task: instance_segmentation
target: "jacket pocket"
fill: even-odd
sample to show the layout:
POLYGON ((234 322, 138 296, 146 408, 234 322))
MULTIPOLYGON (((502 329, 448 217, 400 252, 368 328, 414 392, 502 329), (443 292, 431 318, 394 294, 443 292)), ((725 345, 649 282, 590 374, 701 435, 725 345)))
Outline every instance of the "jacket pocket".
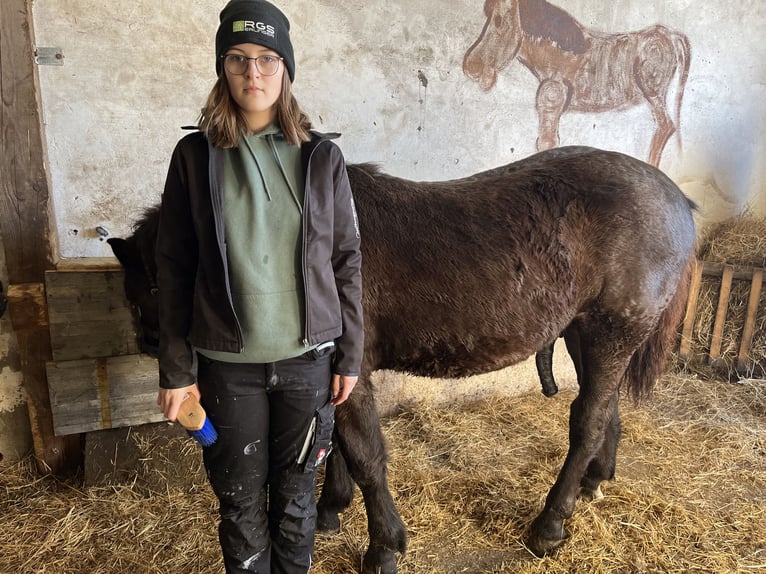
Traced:
POLYGON ((303 472, 308 473, 315 472, 330 453, 332 449, 332 435, 334 428, 334 420, 335 406, 328 402, 317 410, 306 438, 306 441, 297 461, 298 465, 303 465, 303 472))

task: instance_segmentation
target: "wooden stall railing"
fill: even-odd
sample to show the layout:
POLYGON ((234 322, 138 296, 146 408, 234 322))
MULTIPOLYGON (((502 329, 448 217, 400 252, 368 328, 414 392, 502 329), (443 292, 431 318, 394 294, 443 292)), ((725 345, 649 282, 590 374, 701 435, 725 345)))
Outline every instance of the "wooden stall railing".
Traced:
POLYGON ((718 364, 722 356, 722 341, 733 281, 750 281, 750 288, 743 326, 739 343, 735 368, 739 374, 748 372, 748 358, 753 342, 764 273, 765 269, 702 261, 698 261, 693 272, 679 351, 679 357, 686 362, 691 358, 691 354, 695 322, 703 276, 720 277, 720 287, 713 324, 711 341, 707 359, 709 364, 714 366, 718 364))

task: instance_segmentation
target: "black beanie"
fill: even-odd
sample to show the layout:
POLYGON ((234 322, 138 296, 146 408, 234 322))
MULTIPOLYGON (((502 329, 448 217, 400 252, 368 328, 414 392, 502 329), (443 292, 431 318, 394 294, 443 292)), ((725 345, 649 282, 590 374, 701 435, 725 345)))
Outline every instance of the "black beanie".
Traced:
POLYGON ((282 57, 291 81, 293 81, 295 64, 293 49, 289 36, 290 23, 286 16, 275 6, 266 0, 230 0, 220 13, 220 25, 216 34, 216 73, 220 76, 222 68, 221 56, 232 46, 243 43, 254 43, 272 49, 282 57))

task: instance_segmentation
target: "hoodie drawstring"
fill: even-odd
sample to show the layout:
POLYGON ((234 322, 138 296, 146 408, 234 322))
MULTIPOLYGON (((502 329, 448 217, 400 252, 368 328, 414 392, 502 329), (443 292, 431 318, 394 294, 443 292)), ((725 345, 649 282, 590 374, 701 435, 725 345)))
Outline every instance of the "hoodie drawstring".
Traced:
MULTIPOLYGON (((274 134, 267 134, 265 138, 268 143, 274 157, 285 182, 300 212, 302 213, 303 207, 287 174, 278 152, 278 148, 274 142, 274 134)), ((247 137, 242 137, 252 157, 260 175, 269 202, 272 198, 267 181, 263 173, 262 168, 258 160, 257 155, 253 149, 247 137)))
MULTIPOLYGON (((252 157, 257 168, 267 196, 267 197, 270 202, 272 198, 270 193, 266 179, 264 175, 256 154, 253 149, 247 137, 240 138, 244 141, 252 157)), ((284 178, 284 171, 283 176, 284 178)))
POLYGON ((287 175, 286 171, 279 155, 278 150, 274 142, 273 134, 269 134, 267 137, 268 142, 285 181, 295 202, 298 207, 300 213, 302 213, 303 206, 299 200, 291 182, 287 175))

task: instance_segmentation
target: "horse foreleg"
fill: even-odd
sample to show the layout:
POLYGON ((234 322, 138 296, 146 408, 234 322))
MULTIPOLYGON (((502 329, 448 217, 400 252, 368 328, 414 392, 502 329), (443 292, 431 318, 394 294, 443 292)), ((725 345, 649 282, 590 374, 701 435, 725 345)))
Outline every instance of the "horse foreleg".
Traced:
MULTIPOLYGON (((322 532, 333 533, 340 530, 339 513, 343 512, 351 503, 353 499, 355 486, 340 448, 336 448, 331 453, 326 462, 325 474, 320 497, 317 506, 318 515, 317 520, 317 530, 322 532)), ((333 440, 337 444, 338 440, 336 435, 333 440)))
MULTIPOLYGON (((397 553, 405 554, 407 543, 407 532, 393 501, 387 482, 387 454, 374 399, 369 375, 363 375, 359 380, 353 392, 345 403, 339 406, 336 412, 336 436, 349 473, 362 492, 368 520, 369 546, 363 561, 363 574, 395 574, 397 570, 397 553)), ((339 469, 333 468, 333 473, 339 469)))

